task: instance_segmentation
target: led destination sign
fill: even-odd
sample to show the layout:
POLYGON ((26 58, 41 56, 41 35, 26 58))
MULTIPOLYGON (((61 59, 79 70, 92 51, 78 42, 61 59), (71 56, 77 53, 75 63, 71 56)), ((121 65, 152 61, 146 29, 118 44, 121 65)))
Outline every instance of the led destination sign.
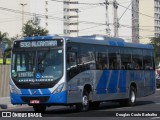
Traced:
POLYGON ((38 40, 34 41, 36 40, 32 41, 26 41, 22 40, 24 41, 16 41, 14 44, 14 48, 30 48, 45 47, 55 47, 62 46, 63 42, 63 40, 38 40))
POLYGON ((20 44, 20 47, 28 47, 26 48, 31 47, 44 47, 57 46, 57 41, 29 41, 25 42, 21 42, 20 44))

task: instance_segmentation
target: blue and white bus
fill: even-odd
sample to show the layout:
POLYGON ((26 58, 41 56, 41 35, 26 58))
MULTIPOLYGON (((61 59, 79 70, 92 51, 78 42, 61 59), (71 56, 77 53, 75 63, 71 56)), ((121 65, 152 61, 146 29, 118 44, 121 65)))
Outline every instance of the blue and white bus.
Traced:
POLYGON ((114 101, 118 102, 122 105, 128 105, 133 106, 136 102, 136 98, 150 95, 155 93, 155 87, 156 89, 155 76, 154 50, 152 45, 147 44, 129 43, 120 38, 113 38, 101 36, 64 37, 56 36, 38 36, 36 37, 26 37, 20 40, 14 41, 12 52, 11 70, 10 89, 11 103, 15 105, 18 104, 27 104, 33 107, 36 112, 44 112, 47 107, 54 105, 75 105, 78 111, 87 111, 91 107, 97 107, 101 102, 108 101, 114 101))

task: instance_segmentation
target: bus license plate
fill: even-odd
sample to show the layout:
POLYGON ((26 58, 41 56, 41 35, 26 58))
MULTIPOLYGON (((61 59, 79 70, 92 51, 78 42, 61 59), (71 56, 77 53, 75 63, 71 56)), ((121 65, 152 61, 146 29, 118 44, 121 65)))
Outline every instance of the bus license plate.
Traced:
POLYGON ((41 102, 38 100, 30 100, 30 104, 39 104, 41 102))

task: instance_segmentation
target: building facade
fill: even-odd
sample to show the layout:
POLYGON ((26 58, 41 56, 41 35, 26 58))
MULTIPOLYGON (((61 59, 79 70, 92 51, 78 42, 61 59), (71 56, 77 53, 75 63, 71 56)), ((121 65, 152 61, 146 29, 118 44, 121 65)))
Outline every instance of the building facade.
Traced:
POLYGON ((150 39, 153 37, 159 37, 160 35, 160 0, 133 0, 132 7, 132 42, 146 43, 150 43, 150 39))
MULTIPOLYGON (((152 37, 158 37, 158 34, 156 33, 156 29, 154 29, 158 27, 158 24, 155 23, 156 19, 155 17, 156 17, 155 15, 159 13, 157 13, 156 13, 155 9, 157 5, 155 4, 157 4, 156 1, 160 1, 160 0, 149 0, 143 1, 145 0, 140 0, 139 3, 139 42, 142 43, 150 43, 151 36, 152 37)), ((160 15, 160 10, 159 12, 160 15)))

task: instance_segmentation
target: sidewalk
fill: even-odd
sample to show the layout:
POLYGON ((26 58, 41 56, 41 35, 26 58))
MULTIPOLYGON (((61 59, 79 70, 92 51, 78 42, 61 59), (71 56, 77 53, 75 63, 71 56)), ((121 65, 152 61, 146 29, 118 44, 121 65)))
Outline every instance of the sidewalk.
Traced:
MULTIPOLYGON (((21 107, 23 106, 21 105, 12 105, 10 101, 10 97, 0 97, 0 110, 3 109, 9 109, 21 107)), ((22 105, 24 106, 29 106, 27 105, 22 105)))

